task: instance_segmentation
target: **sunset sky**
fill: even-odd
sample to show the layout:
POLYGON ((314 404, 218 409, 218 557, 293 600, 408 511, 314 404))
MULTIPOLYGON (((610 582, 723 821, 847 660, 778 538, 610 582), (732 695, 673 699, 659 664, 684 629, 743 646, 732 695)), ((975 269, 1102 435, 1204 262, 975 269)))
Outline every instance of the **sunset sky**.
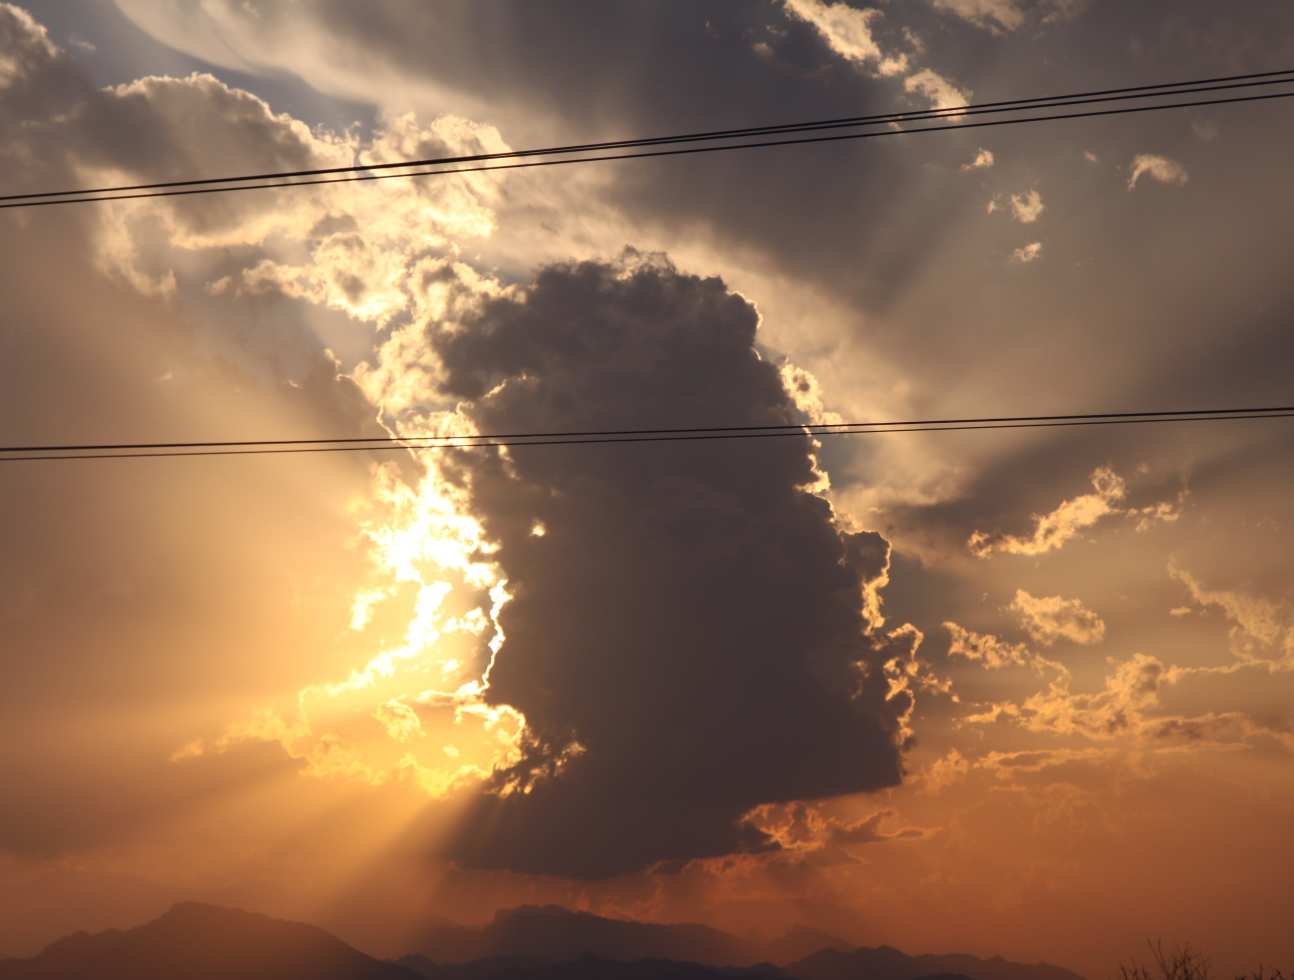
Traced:
MULTIPOLYGON (((433 917, 480 923, 502 907, 547 902, 623 917, 775 934, 801 922, 863 944, 1048 960, 1102 978, 1154 937, 1193 942, 1227 969, 1294 964, 1294 493, 1294 420, 601 446, 0 464, 5 540, 0 556, 0 954, 28 954, 73 929, 131 925, 187 898, 316 923, 381 956, 409 951, 433 917)), ((565 431, 1290 405, 1294 399, 1290 100, 789 148, 182 198, 5 210, 0 217, 0 445, 565 431)), ((52 0, 0 7, 0 194, 338 166, 904 110, 1294 67, 1294 6, 1282 0, 689 0, 650 2, 487 0, 52 0)))

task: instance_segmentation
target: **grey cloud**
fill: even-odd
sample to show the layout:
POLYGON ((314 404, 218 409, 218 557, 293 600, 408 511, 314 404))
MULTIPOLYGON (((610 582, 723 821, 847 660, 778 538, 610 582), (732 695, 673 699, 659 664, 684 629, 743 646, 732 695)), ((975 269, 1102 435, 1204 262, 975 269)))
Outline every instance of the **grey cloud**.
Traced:
MULTIPOLYGON (((894 785, 900 778, 898 719, 907 697, 887 701, 879 649, 868 640, 862 590, 884 570, 888 552, 878 536, 843 533, 823 500, 801 488, 815 480, 808 447, 799 438, 751 442, 512 449, 511 460, 465 454, 455 463, 515 595, 500 614, 506 640, 490 676, 489 700, 518 707, 529 721, 532 738, 522 763, 496 780, 511 795, 486 795, 470 808, 450 852, 467 865, 592 878, 627 872, 658 862, 769 848, 771 840, 739 819, 756 804, 839 795, 894 785), (530 534, 536 519, 548 529, 542 538, 530 534)), ((778 424, 798 418, 775 366, 756 355, 756 311, 717 280, 684 276, 657 259, 621 267, 590 263, 546 268, 523 298, 490 299, 461 331, 428 334, 444 362, 446 393, 468 400, 464 408, 482 431, 678 426, 708 419, 725 424, 778 424)))

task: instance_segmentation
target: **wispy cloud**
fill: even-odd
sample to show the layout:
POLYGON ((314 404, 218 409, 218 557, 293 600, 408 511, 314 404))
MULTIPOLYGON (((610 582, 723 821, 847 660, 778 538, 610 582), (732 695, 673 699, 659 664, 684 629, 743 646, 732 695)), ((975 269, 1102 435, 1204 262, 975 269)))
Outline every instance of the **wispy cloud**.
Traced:
POLYGON ((1029 264, 1034 262, 1041 258, 1043 247, 1041 241, 1035 241, 1012 251, 1011 256, 1011 262, 1019 264, 1029 264))
POLYGON ((1189 181, 1189 176, 1185 168, 1181 163, 1163 156, 1152 154, 1138 154, 1133 159, 1127 184, 1128 190, 1134 190, 1143 176, 1160 183, 1171 186, 1183 186, 1189 181))
POLYGON ((1032 224, 1038 220, 1045 208, 1041 195, 1035 188, 1023 194, 1011 194, 1010 201, 1012 216, 1021 223, 1032 224))
POLYGON ((1020 588, 1009 607, 1019 618, 1025 630, 1034 641, 1049 646, 1062 638, 1081 645, 1098 644, 1105 636, 1105 623, 1095 612, 1088 608, 1078 598, 1066 599, 1060 596, 1034 596, 1020 588))

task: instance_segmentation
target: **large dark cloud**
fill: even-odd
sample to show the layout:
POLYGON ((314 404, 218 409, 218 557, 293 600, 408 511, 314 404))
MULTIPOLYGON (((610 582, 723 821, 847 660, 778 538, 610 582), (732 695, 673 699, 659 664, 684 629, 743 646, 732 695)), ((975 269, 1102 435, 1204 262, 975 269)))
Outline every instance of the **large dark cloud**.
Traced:
MULTIPOLYGON (((506 638, 490 678, 489 700, 524 711, 532 734, 524 759, 471 808, 450 850, 467 865, 586 877, 609 876, 664 860, 694 858, 773 846, 739 818, 758 803, 830 796, 894 785, 901 775, 896 721, 905 699, 887 700, 880 652, 867 636, 861 591, 884 568, 885 550, 873 535, 851 535, 838 528, 827 502, 804 488, 816 479, 808 444, 799 437, 765 441, 512 449, 509 458, 467 454, 455 462, 515 596, 500 614, 506 638)), ((468 400, 467 410, 483 432, 714 424, 757 425, 792 422, 798 417, 775 366, 756 354, 757 311, 718 280, 684 276, 660 261, 631 261, 627 267, 591 263, 547 268, 523 298, 492 299, 464 329, 431 337, 445 364, 445 393, 468 400)))

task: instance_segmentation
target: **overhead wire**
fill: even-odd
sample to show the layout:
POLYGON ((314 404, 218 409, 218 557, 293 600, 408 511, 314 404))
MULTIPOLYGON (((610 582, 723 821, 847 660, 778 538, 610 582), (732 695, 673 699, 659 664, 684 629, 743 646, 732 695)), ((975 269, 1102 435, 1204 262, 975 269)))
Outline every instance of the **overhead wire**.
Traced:
POLYGON ((963 424, 1010 423, 1135 418, 1204 416, 1294 412, 1294 405, 1111 412, 1015 416, 935 418, 818 423, 791 423, 614 429, 480 433, 432 436, 416 434, 390 434, 385 436, 165 442, 0 445, 0 453, 219 448, 235 448, 282 445, 310 445, 360 443, 402 443, 414 440, 440 439, 455 440, 525 440, 541 438, 569 438, 761 431, 789 431, 891 427, 928 426, 940 427, 963 424))
POLYGON ((899 126, 903 123, 946 120, 986 114, 1015 113, 1141 99, 1211 93, 1294 82, 1294 69, 1063 95, 806 122, 524 150, 243 175, 0 195, 0 209, 208 194, 341 183, 668 156, 863 139, 884 136, 976 128, 1261 101, 1291 97, 1294 91, 1112 108, 1082 112, 1022 116, 924 127, 899 126), (889 123, 897 127, 875 131, 734 143, 713 141, 762 135, 790 135, 889 123), (701 141, 707 145, 651 150, 655 147, 701 141), (607 154, 603 150, 647 147, 648 151, 607 154), (597 151, 596 156, 552 156, 597 151), (451 164, 485 162, 484 166, 458 167, 451 164), (436 167, 411 172, 410 167, 436 167), (499 160, 522 160, 510 163, 490 163, 499 160))
POLYGON ((344 173, 486 161, 495 159, 571 153, 698 140, 707 140, 842 126, 853 126, 949 115, 955 116, 1047 104, 1061 100, 1088 99, 1105 102, 1111 99, 1098 97, 1142 98, 1181 93, 1174 90, 1189 86, 1216 86, 1217 90, 1294 81, 1294 69, 1290 69, 1096 90, 917 110, 717 130, 490 153, 405 160, 401 161, 204 178, 2 195, 0 201, 99 194, 247 181, 319 176, 344 173))
MULTIPOLYGON (((255 190, 652 157, 660 157, 968 129, 1260 101, 1294 97, 1294 90, 1185 101, 962 122, 964 116, 1023 112, 1216 92, 1294 82, 1293 69, 919 110, 564 146, 385 163, 17 194, 0 195, 0 209, 255 190), (875 131, 744 142, 713 142, 759 135, 790 135, 883 124, 893 127, 875 131), (622 148, 646 151, 572 157, 568 154, 622 148), (957 119, 952 124, 914 127, 904 123, 957 119), (445 164, 484 162, 482 166, 446 168, 445 164), (435 164, 438 169, 407 172, 407 168, 435 164), (676 143, 706 142, 713 145, 675 147, 676 143)), ((328 452, 353 452, 537 445, 603 444, 910 432, 954 431, 1191 421, 1246 420, 1294 417, 1294 405, 1255 408, 867 422, 511 433, 426 437, 391 436, 300 440, 244 440, 20 446, 0 446, 0 462, 328 452)))
POLYGON ((538 446, 636 444, 651 443, 934 432, 1219 421, 1248 421, 1294 417, 1294 405, 1262 408, 1195 410, 940 420, 895 421, 863 423, 817 423, 699 428, 602 430, 598 432, 553 432, 357 438, 309 440, 91 444, 82 446, 0 447, 0 462, 129 459, 432 450, 538 446))

